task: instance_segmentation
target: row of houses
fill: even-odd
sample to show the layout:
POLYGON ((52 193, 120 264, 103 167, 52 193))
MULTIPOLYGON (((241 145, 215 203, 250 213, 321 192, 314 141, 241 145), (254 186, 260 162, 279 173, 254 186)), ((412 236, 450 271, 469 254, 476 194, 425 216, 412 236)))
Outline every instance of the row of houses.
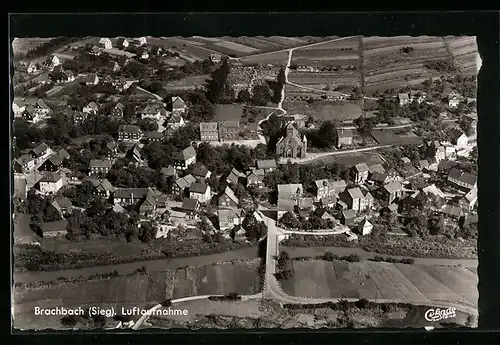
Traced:
POLYGON ((240 125, 239 121, 221 121, 217 122, 204 122, 200 123, 200 141, 218 141, 235 140, 239 139, 240 125))

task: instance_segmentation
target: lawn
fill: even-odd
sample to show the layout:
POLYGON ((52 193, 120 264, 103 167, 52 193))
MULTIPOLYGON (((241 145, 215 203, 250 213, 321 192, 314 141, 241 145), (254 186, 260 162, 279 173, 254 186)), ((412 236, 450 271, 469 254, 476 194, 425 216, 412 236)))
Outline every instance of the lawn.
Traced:
POLYGON ((466 268, 437 266, 414 266, 410 265, 365 261, 357 263, 331 262, 320 260, 312 260, 308 261, 293 261, 295 274, 293 278, 281 285, 287 294, 295 296, 317 298, 323 297, 332 298, 344 297, 348 298, 387 299, 404 300, 409 302, 416 301, 422 302, 429 301, 451 301, 464 302, 470 305, 477 306, 478 298, 477 283, 479 277, 466 268))
POLYGON ((194 89, 199 88, 204 86, 206 82, 209 77, 208 75, 202 75, 200 76, 192 76, 177 80, 166 83, 164 87, 168 92, 174 91, 194 89))
POLYGON ((422 143, 422 139, 412 132, 408 132, 405 134, 398 134, 398 130, 386 129, 388 130, 373 130, 372 135, 377 142, 381 145, 407 145, 420 144, 422 143))
POLYGON ((357 164, 361 163, 365 163, 369 166, 377 164, 383 164, 384 162, 378 154, 366 152, 356 152, 352 153, 344 154, 340 155, 328 156, 308 161, 306 164, 321 165, 331 164, 335 162, 344 167, 349 168, 357 164))
POLYGON ((248 115, 244 116, 244 104, 235 103, 233 104, 222 104, 216 105, 215 110, 214 121, 240 121, 240 129, 247 129, 251 131, 256 130, 259 121, 267 117, 269 113, 275 111, 274 109, 262 108, 253 108, 256 112, 253 122, 247 121, 251 117, 248 115))
POLYGON ((310 115, 314 117, 315 121, 320 121, 335 120, 340 121, 353 120, 363 115, 360 104, 356 102, 352 102, 348 101, 342 102, 319 101, 308 104, 307 102, 299 101, 289 101, 285 103, 284 108, 291 114, 297 114, 310 115))

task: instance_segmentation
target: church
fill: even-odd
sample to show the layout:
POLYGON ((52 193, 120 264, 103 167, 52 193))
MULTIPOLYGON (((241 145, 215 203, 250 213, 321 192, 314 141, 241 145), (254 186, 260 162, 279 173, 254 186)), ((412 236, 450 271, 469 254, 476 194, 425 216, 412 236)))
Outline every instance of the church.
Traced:
POLYGON ((276 145, 276 153, 282 158, 305 158, 307 150, 307 139, 305 135, 301 138, 299 131, 295 127, 291 121, 286 127, 286 135, 281 137, 278 141, 276 145))

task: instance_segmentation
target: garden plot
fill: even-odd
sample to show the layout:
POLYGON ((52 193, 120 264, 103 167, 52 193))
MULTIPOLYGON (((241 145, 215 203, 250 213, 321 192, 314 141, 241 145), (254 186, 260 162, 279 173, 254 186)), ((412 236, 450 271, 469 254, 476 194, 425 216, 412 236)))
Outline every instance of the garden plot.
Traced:
POLYGON ((361 106, 359 103, 352 101, 339 102, 319 101, 309 104, 306 102, 292 101, 287 103, 286 108, 289 114, 303 114, 308 116, 312 115, 315 121, 339 120, 337 121, 353 120, 361 116, 362 112, 361 106))
POLYGON ((299 72, 293 71, 289 73, 288 78, 289 82, 302 86, 320 90, 324 90, 324 88, 328 86, 333 89, 335 86, 344 85, 360 85, 361 77, 359 71, 325 72, 299 72))
POLYGON ((208 75, 204 75, 200 76, 193 76, 187 77, 182 79, 169 82, 163 87, 168 91, 174 91, 194 89, 204 87, 209 77, 208 75))

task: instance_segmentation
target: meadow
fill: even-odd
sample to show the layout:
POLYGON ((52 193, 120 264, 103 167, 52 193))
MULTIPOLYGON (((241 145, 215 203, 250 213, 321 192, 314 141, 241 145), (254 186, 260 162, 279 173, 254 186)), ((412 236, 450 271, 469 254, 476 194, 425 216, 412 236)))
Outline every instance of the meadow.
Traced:
POLYGON ((332 262, 320 260, 299 261, 293 260, 294 278, 287 280, 282 283, 283 290, 289 295, 304 297, 324 297, 333 298, 338 297, 376 299, 391 299, 412 302, 425 302, 430 304, 434 301, 458 302, 477 307, 478 299, 477 285, 478 281, 478 276, 466 268, 458 267, 430 266, 422 266, 365 261, 357 263, 352 263, 337 261, 332 262))
POLYGON ((320 122, 329 120, 332 121, 334 120, 339 121, 354 120, 362 115, 361 105, 355 101, 345 101, 341 102, 325 101, 309 103, 301 101, 286 101, 284 108, 291 114, 300 114, 313 116, 314 120, 320 122))

